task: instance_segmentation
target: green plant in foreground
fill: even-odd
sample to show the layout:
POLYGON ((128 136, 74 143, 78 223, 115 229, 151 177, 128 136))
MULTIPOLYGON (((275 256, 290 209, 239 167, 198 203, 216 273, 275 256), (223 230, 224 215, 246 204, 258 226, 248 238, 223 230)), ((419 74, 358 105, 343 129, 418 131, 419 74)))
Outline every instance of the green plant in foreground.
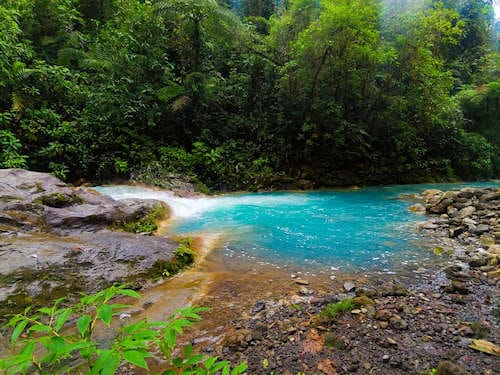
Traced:
POLYGON ((198 314, 207 309, 198 307, 190 307, 176 310, 168 320, 151 322, 144 320, 121 326, 113 340, 106 342, 100 342, 95 339, 96 325, 101 322, 110 329, 112 318, 128 305, 113 303, 113 299, 118 296, 141 297, 138 293, 123 286, 114 286, 92 295, 83 295, 77 304, 67 307, 62 307, 63 298, 57 300, 52 307, 44 307, 33 313, 29 307, 23 313, 14 315, 6 325, 12 329, 11 342, 15 354, 0 360, 0 370, 5 374, 24 374, 36 372, 40 374, 85 373, 92 375, 114 374, 121 365, 128 363, 150 371, 146 359, 160 355, 168 364, 169 369, 161 375, 190 374, 206 375, 220 373, 224 375, 237 375, 243 373, 247 367, 245 362, 231 369, 229 362, 201 354, 194 354, 191 344, 185 347, 182 355, 175 354, 177 336, 183 333, 184 329, 201 319, 198 314))
POLYGON ((355 306, 351 298, 347 298, 345 299, 340 301, 336 303, 331 303, 326 306, 320 313, 320 316, 331 320, 335 319, 339 313, 341 313, 352 310, 355 306))

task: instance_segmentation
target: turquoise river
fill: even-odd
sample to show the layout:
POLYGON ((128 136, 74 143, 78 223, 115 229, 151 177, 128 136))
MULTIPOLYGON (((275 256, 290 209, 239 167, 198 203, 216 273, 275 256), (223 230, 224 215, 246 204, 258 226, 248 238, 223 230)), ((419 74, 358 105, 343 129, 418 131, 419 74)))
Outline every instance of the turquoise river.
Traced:
POLYGON ((171 192, 136 186, 99 186, 97 190, 114 198, 152 198, 165 201, 172 209, 172 218, 166 235, 182 235, 197 236, 216 235, 221 239, 218 243, 228 257, 241 257, 282 268, 309 270, 321 269, 340 270, 345 272, 368 271, 391 272, 402 267, 415 267, 423 261, 432 260, 434 254, 426 248, 419 232, 415 230, 416 222, 424 220, 422 216, 409 212, 408 207, 412 204, 411 200, 401 199, 401 195, 410 195, 431 188, 438 188, 444 190, 457 189, 467 186, 500 186, 500 183, 469 183, 465 184, 435 184, 374 187, 352 190, 332 190, 301 192, 243 193, 197 198, 182 198, 174 196, 171 192))

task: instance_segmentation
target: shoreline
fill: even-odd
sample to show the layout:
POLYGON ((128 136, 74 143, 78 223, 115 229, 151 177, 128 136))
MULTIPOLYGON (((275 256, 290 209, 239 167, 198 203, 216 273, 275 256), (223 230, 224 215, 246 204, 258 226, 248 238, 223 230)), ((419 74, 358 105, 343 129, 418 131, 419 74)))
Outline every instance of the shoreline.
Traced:
MULTIPOLYGON (((457 258, 452 254, 439 254, 439 261, 413 273, 360 276, 350 275, 333 280, 324 277, 310 278, 302 285, 288 275, 286 270, 255 271, 259 266, 253 266, 250 285, 244 276, 234 277, 240 273, 226 273, 226 279, 214 281, 206 295, 199 300, 200 304, 214 309, 195 329, 202 332, 192 332, 189 337, 199 351, 218 355, 235 363, 247 359, 250 373, 263 373, 295 374, 297 370, 309 374, 318 372, 328 374, 426 374, 438 367, 442 374, 494 374, 497 358, 492 354, 486 354, 471 348, 477 340, 485 339, 498 345, 499 322, 498 277, 489 278, 476 262, 466 269, 456 269, 457 258), (345 314, 330 325, 315 325, 312 320, 328 303, 359 296, 372 300, 369 304, 345 314), (305 350, 313 343, 318 347, 312 353, 305 350), (280 271, 284 274, 282 279, 275 274, 280 271)), ((439 239, 421 227, 429 244, 440 245, 439 239)), ((234 260, 241 270, 245 267, 240 260, 234 260)), ((458 241, 449 245, 459 247, 458 241)))

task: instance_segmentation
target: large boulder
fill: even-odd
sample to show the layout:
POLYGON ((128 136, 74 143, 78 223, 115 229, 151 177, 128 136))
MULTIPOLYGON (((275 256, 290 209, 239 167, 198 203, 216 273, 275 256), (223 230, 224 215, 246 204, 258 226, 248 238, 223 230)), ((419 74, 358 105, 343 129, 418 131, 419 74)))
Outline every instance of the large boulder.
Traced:
POLYGON ((13 308, 38 302, 43 303, 58 296, 79 292, 93 292, 117 282, 130 282, 138 287, 149 278, 157 266, 173 260, 178 244, 166 238, 114 231, 113 228, 120 228, 123 224, 139 221, 158 209, 165 210, 165 205, 162 201, 131 199, 118 201, 89 189, 73 187, 48 174, 17 169, 0 169, 0 304, 7 309, 3 314, 13 308))
POLYGON ((152 200, 137 200, 133 199, 118 201, 89 189, 73 187, 46 173, 34 172, 18 169, 2 169, 0 173, 0 231, 5 231, 9 225, 16 230, 53 232, 58 233, 68 233, 75 229, 82 231, 93 231, 102 230, 114 225, 140 218, 156 207, 164 206, 163 202, 152 200))

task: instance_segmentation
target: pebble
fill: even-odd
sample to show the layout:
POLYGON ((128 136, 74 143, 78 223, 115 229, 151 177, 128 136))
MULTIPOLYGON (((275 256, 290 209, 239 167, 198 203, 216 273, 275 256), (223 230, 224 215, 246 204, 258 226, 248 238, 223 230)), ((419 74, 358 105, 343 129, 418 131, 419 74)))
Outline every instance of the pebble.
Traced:
POLYGON ((298 292, 300 295, 307 296, 314 294, 314 291, 305 287, 306 286, 302 286, 299 290, 298 292))
POLYGON ((384 355, 383 355, 382 359, 384 362, 388 362, 390 360, 390 356, 386 354, 384 355))
POLYGON ((393 345, 397 345, 397 341, 390 337, 389 337, 386 339, 389 344, 393 345))
POLYGON ((309 285, 309 281, 304 279, 299 279, 301 278, 295 280, 295 282, 296 284, 301 285, 309 285))

